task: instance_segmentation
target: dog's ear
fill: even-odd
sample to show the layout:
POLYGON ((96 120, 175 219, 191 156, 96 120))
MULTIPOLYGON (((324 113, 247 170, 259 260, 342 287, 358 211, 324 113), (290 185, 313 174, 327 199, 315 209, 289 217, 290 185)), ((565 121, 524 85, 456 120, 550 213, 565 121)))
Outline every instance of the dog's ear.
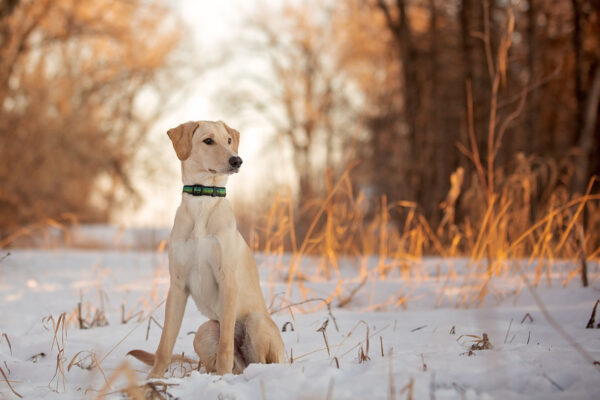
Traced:
POLYGON ((189 121, 167 131, 167 133, 172 142, 174 148, 178 158, 182 161, 187 159, 190 155, 192 147, 192 137, 194 132, 199 125, 198 122, 189 121))
POLYGON ((236 153, 238 152, 240 137, 240 132, 230 127, 226 124, 224 122, 220 121, 224 126, 227 131, 232 137, 233 144, 233 148, 236 153))

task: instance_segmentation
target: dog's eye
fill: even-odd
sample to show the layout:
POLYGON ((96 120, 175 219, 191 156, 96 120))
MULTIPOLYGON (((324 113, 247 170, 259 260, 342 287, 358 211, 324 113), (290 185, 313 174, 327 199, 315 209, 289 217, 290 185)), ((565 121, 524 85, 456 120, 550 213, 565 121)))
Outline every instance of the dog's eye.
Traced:
POLYGON ((231 144, 232 143, 232 139, 230 138, 228 138, 228 144, 231 144))
POLYGON ((205 138, 207 139, 203 140, 204 143, 208 145, 212 145, 214 143, 213 139, 209 138, 205 138))

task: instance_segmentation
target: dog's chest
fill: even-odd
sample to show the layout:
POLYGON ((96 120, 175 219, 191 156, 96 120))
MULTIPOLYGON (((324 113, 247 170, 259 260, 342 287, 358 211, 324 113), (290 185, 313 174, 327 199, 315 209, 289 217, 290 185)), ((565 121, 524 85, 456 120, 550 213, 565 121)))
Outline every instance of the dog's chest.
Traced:
POLYGON ((201 313, 210 319, 219 320, 219 292, 218 285, 208 261, 200 260, 195 268, 191 268, 188 275, 187 286, 193 299, 201 313))
POLYGON ((200 239, 214 233, 210 231, 210 221, 221 204, 221 200, 210 197, 197 197, 190 199, 186 204, 187 209, 194 222, 194 227, 192 233, 192 238, 196 239, 200 239))
POLYGON ((219 203, 218 199, 203 197, 190 199, 187 204, 188 211, 194 221, 194 225, 190 238, 196 249, 195 256, 188 270, 187 279, 186 283, 192 297, 198 308, 203 314, 209 318, 219 320, 219 287, 210 264, 214 263, 212 250, 216 240, 209 230, 209 220, 214 212, 219 203))

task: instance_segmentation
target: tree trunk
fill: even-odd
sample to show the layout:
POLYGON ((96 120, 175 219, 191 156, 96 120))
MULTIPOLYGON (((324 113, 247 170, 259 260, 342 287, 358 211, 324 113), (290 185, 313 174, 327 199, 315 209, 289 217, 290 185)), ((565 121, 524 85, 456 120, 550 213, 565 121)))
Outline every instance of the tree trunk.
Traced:
MULTIPOLYGON (((536 32, 536 26, 537 10, 535 0, 529 0, 527 13, 528 21, 527 33, 528 47, 528 55, 527 53, 529 76, 528 82, 531 86, 536 80, 537 75, 536 66, 537 53, 536 32)), ((536 144, 537 126, 536 122, 538 117, 537 95, 537 91, 533 90, 527 97, 527 116, 526 114, 528 135, 527 133, 526 153, 535 153, 537 150, 536 144)))
POLYGON ((576 160, 576 172, 573 190, 579 193, 584 193, 586 189, 587 181, 590 175, 590 162, 592 157, 598 154, 598 149, 594 149, 594 134, 596 129, 599 110, 600 94, 600 65, 595 65, 592 80, 585 103, 585 109, 583 110, 583 124, 577 145, 581 153, 579 155, 576 160))
POLYGON ((580 0, 571 0, 573 15, 573 37, 572 35, 575 66, 574 68, 576 109, 576 132, 579 133, 582 131, 583 117, 583 110, 585 99, 585 94, 583 86, 583 79, 584 75, 583 66, 582 41, 582 13, 580 0))
MULTIPOLYGON (((394 19, 388 5, 385 0, 379 0, 377 4, 384 14, 388 28, 393 36, 400 63, 402 76, 404 103, 403 114, 407 129, 405 148, 407 170, 404 171, 408 179, 408 184, 403 186, 404 190, 402 196, 405 199, 415 200, 415 188, 419 187, 421 183, 417 171, 418 158, 415 154, 417 135, 417 123, 419 115, 420 101, 420 87, 418 79, 416 60, 417 51, 413 43, 404 0, 396 0, 396 9, 398 16, 397 20, 394 19)), ((397 131, 396 136, 399 136, 397 131)))

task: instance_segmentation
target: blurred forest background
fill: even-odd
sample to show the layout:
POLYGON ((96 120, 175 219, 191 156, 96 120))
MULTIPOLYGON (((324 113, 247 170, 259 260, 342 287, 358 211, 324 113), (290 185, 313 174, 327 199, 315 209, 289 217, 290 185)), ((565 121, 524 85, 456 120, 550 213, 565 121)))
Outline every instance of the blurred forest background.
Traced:
MULTIPOLYGON (((274 245, 298 250, 297 238, 305 237, 301 251, 321 244, 330 250, 351 252, 356 247, 380 252, 389 235, 406 238, 405 251, 417 241, 422 250, 443 253, 479 248, 483 232, 488 244, 522 242, 522 236, 540 227, 543 232, 529 238, 523 252, 540 251, 540 242, 554 240, 561 249, 569 247, 569 254, 596 254, 599 243, 600 217, 597 200, 598 184, 591 179, 600 173, 600 0, 311 0, 304 2, 268 2, 245 15, 245 33, 234 46, 224 47, 216 70, 229 63, 244 63, 249 54, 264 65, 226 84, 214 100, 243 128, 245 115, 258 115, 274 134, 263 151, 283 154, 295 167, 289 193, 274 186, 269 198, 245 199, 240 228, 252 235, 256 247, 274 245)), ((132 169, 151 163, 139 155, 150 126, 171 109, 187 82, 202 67, 190 64, 186 30, 165 2, 134 0, 1 0, 0 9, 0 226, 4 240, 22 226, 48 221, 106 221, 137 192, 130 179, 132 169)))

